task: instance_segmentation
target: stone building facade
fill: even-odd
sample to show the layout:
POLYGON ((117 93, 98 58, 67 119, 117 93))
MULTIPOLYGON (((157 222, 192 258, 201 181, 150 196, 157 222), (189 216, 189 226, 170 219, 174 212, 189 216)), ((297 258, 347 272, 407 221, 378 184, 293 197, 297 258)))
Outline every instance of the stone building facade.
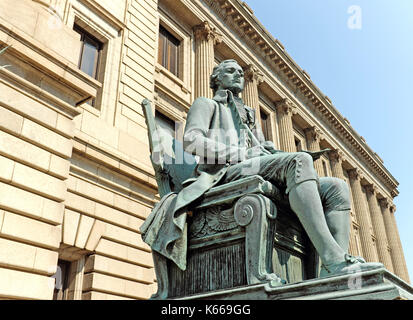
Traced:
POLYGON ((209 75, 216 62, 235 57, 245 70, 246 86, 243 96, 245 103, 256 109, 268 139, 273 140, 276 146, 284 151, 334 149, 329 158, 323 157, 315 162, 317 173, 346 179, 351 189, 352 199, 350 253, 363 256, 368 261, 382 261, 389 270, 409 283, 409 278, 395 219, 396 208, 393 203, 398 184, 377 155, 311 80, 310 76, 293 61, 281 43, 265 30, 246 3, 236 0, 1 0, 0 5, 0 47, 11 46, 0 57, 0 65, 10 65, 0 71, 0 299, 147 299, 157 289, 150 248, 141 239, 138 230, 159 198, 150 159, 146 126, 140 104, 144 98, 152 99, 160 125, 169 126, 175 124, 177 138, 182 137, 187 111, 197 96, 213 96, 209 86, 209 75))

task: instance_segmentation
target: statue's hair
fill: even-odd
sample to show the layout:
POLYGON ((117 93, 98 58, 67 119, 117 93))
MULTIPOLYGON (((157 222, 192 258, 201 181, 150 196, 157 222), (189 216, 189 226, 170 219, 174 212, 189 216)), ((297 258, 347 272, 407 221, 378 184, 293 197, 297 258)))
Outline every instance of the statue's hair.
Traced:
POLYGON ((219 76, 221 72, 221 71, 224 67, 225 64, 230 62, 234 62, 238 64, 238 63, 236 60, 232 59, 228 59, 223 61, 215 67, 214 68, 212 73, 210 77, 210 87, 212 90, 213 88, 214 94, 218 87, 218 84, 219 76))

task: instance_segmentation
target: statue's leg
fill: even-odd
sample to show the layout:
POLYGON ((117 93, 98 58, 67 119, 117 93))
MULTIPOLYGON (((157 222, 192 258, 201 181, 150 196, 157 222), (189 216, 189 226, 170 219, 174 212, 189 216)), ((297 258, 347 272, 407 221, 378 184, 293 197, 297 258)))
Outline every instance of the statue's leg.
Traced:
POLYGON ((351 207, 349 189, 347 183, 341 179, 329 177, 322 177, 320 180, 320 194, 324 209, 327 224, 333 237, 340 247, 346 252, 348 253, 350 233, 350 213, 351 207))
POLYGON ((336 242, 331 233, 327 224, 318 190, 317 183, 316 181, 308 180, 310 181, 305 181, 291 188, 289 195, 289 200, 291 208, 297 215, 306 232, 317 251, 323 263, 328 264, 338 262, 343 259, 345 252, 336 242))
MULTIPOLYGON (((380 263, 367 263, 361 258, 349 256, 346 252, 337 242, 334 238, 327 223, 327 219, 324 214, 318 186, 316 180, 307 179, 314 170, 311 157, 304 156, 300 153, 296 161, 300 165, 295 166, 294 170, 289 170, 288 174, 287 187, 289 191, 289 199, 292 210, 296 213, 321 259, 323 266, 322 272, 319 276, 326 276, 346 273, 350 273, 379 268, 384 266, 380 263), (301 171, 306 180, 302 180, 301 175, 301 171), (297 170, 298 166, 301 170, 297 170), (295 172, 295 177, 292 173, 295 172)), ((330 216, 330 223, 336 217, 330 216)), ((342 223, 342 219, 339 221, 334 223, 342 223)), ((347 238, 341 241, 348 241, 347 238)))
POLYGON ((272 202, 267 198, 261 195, 252 194, 243 197, 236 203, 234 211, 236 220, 239 225, 245 227, 246 237, 245 243, 246 261, 246 271, 248 284, 256 284, 270 281, 273 286, 284 284, 285 282, 273 272, 272 261, 273 243, 275 228, 274 220, 276 215, 276 208, 272 202))
POLYGON ((168 297, 168 290, 169 284, 167 264, 167 258, 160 254, 155 251, 152 251, 152 253, 157 281, 157 286, 158 288, 156 293, 152 295, 150 299, 154 300, 161 299, 167 299, 168 297))

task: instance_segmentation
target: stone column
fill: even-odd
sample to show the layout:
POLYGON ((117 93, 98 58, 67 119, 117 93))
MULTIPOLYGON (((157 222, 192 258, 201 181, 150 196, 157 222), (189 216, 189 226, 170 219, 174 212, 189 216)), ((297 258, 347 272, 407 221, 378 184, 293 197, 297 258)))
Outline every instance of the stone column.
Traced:
MULTIPOLYGON (((334 177, 346 180, 344 173, 342 164, 343 158, 343 152, 337 149, 330 152, 329 151, 329 156, 332 175, 334 177)), ((355 255, 357 255, 357 246, 355 238, 355 231, 352 220, 354 220, 353 219, 350 215, 350 234, 349 253, 355 255)), ((354 213, 354 207, 353 209, 353 215, 354 213)))
POLYGON ((280 145, 280 149, 287 152, 296 152, 296 149, 294 140, 292 119, 292 115, 296 112, 296 108, 293 103, 293 102, 288 99, 284 99, 278 103, 276 107, 278 117, 279 125, 280 145))
MULTIPOLYGON (((308 147, 309 151, 320 151, 320 140, 322 136, 322 134, 321 130, 314 126, 309 128, 305 129, 305 133, 308 147)), ((319 176, 324 176, 324 172, 322 164, 321 159, 317 159, 319 160, 314 161, 314 166, 316 171, 319 176)))
POLYGON ((362 192, 361 179, 361 172, 357 169, 353 169, 348 171, 350 180, 351 190, 353 196, 354 208, 358 222, 360 225, 360 229, 359 231, 363 255, 367 262, 373 262, 376 260, 376 256, 371 233, 371 228, 367 206, 364 196, 362 192))
POLYGON ((245 86, 244 90, 242 94, 244 102, 246 105, 255 109, 257 118, 260 120, 259 100, 258 85, 264 81, 263 74, 253 65, 249 65, 244 71, 245 82, 245 86))
POLYGON ((333 176, 341 179, 345 180, 345 177, 342 165, 343 157, 343 152, 337 149, 336 150, 332 150, 328 155, 329 155, 331 170, 333 176))
POLYGON ((198 25, 193 28, 194 32, 195 40, 195 98, 203 96, 202 97, 212 98, 213 93, 209 85, 210 76, 214 67, 214 46, 222 41, 222 36, 216 32, 215 28, 211 27, 209 23, 206 21, 198 25))
POLYGON ((390 249, 390 253, 393 267, 393 272, 398 276, 408 282, 410 282, 409 276, 405 265, 405 261, 403 251, 401 245, 398 231, 397 226, 395 219, 394 214, 396 208, 394 205, 390 205, 389 201, 386 199, 381 199, 380 203, 383 215, 384 224, 389 245, 390 249))
POLYGON ((368 203, 370 211, 371 220, 376 237, 377 251, 379 259, 390 272, 393 272, 393 267, 392 262, 388 248, 388 242, 385 229, 382 213, 379 206, 377 198, 377 189, 374 185, 370 185, 366 187, 368 203))

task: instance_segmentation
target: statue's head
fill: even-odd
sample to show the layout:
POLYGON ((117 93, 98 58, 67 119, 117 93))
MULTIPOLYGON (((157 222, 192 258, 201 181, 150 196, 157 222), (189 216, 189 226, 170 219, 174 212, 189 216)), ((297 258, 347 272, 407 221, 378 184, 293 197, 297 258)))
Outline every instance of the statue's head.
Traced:
POLYGON ((245 84, 244 76, 244 72, 240 65, 238 64, 236 60, 230 59, 229 60, 225 60, 215 67, 210 78, 210 87, 213 89, 214 93, 218 90, 222 89, 226 89, 231 91, 235 94, 239 94, 244 88, 244 82, 245 84))

